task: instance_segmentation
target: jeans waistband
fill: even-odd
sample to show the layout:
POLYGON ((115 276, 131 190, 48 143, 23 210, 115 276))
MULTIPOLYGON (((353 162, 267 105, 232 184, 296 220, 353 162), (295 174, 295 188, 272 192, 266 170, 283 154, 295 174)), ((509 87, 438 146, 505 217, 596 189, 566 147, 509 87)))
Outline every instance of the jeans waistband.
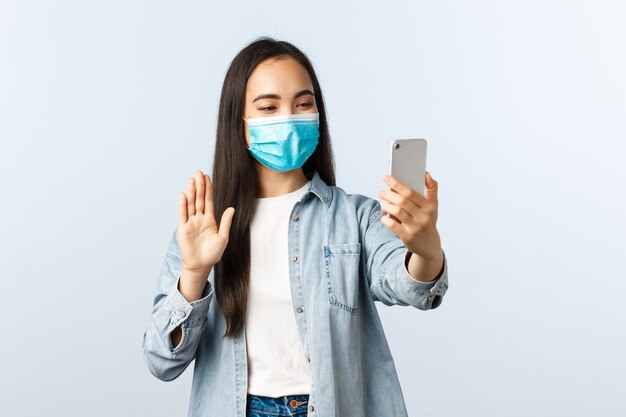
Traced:
POLYGON ((269 397, 247 394, 247 412, 254 416, 267 414, 273 417, 278 416, 294 416, 307 411, 307 407, 309 396, 309 394, 289 395, 278 397, 269 397))

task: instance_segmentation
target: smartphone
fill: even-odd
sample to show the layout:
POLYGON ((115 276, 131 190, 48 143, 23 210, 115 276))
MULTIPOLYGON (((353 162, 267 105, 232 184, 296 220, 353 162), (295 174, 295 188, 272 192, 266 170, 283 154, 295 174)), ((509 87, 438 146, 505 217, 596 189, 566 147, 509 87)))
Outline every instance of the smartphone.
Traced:
POLYGON ((397 139, 391 141, 390 158, 389 173, 394 177, 413 189, 422 195, 425 195, 425 183, 426 161, 427 141, 424 139, 397 139))

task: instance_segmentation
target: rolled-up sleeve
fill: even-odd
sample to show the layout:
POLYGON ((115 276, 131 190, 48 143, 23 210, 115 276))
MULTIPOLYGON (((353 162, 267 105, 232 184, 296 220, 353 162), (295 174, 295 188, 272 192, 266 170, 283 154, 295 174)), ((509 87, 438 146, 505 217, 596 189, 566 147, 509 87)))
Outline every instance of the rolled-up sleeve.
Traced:
POLYGON ((175 230, 165 257, 157 283, 156 293, 153 299, 153 305, 143 337, 143 348, 144 358, 151 373, 160 380, 169 381, 177 378, 187 367, 195 357, 197 347, 203 332, 206 327, 207 313, 214 292, 211 284, 208 279, 200 299, 189 303, 179 291, 180 272, 183 264, 179 249, 175 230), (171 334, 180 324, 182 337, 177 347, 172 346, 171 334))
POLYGON ((369 199, 370 208, 363 239, 364 243, 365 269, 371 295, 373 299, 387 305, 413 306, 421 310, 433 309, 439 306, 448 288, 448 273, 447 260, 444 251, 444 260, 441 270, 436 278, 428 282, 419 281, 412 277, 408 271, 406 263, 410 253, 400 238, 381 222, 382 213, 380 203, 374 199, 369 199))

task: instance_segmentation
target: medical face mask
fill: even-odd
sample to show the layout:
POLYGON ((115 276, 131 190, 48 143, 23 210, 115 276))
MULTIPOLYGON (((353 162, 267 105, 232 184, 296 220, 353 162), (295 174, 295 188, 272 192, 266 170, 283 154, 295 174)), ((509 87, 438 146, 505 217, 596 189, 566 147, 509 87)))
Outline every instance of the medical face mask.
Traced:
POLYGON ((301 167, 313 153, 317 145, 319 137, 319 113, 312 114, 293 114, 245 119, 248 125, 251 146, 247 148, 256 159, 271 170, 278 172, 286 172, 301 167))

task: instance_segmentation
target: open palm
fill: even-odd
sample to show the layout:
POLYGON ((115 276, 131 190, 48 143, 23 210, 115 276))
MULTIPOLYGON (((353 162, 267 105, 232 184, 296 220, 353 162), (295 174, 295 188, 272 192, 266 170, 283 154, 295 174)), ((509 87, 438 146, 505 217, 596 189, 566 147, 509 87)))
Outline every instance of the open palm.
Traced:
POLYGON ((212 193, 212 184, 208 175, 198 169, 194 177, 190 177, 188 181, 188 189, 186 193, 180 192, 179 197, 179 218, 177 235, 184 266, 188 270, 209 270, 219 262, 228 242, 230 228, 235 211, 235 207, 228 207, 221 216, 220 224, 218 228, 215 220, 212 193))

